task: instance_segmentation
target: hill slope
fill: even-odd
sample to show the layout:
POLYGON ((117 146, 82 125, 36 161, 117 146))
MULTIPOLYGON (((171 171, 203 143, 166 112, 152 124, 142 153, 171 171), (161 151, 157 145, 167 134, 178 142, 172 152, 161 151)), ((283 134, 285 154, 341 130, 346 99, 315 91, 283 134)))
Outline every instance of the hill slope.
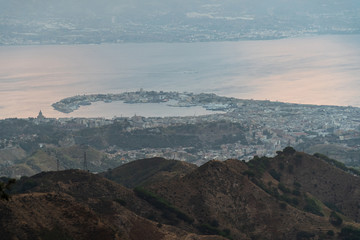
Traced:
POLYGON ((256 157, 248 163, 238 160, 210 161, 200 167, 178 161, 165 160, 161 158, 145 159, 130 163, 99 175, 77 170, 41 173, 29 178, 22 178, 14 187, 12 200, 8 202, 0 202, 0 227, 5 228, 6 237, 24 239, 50 239, 56 234, 63 239, 110 239, 222 239, 226 238, 231 239, 358 239, 360 232, 359 215, 359 202, 360 186, 359 177, 338 168, 337 162, 332 162, 319 155, 313 156, 296 152, 288 147, 274 158, 256 157), (108 177, 132 187, 138 186, 132 190, 101 176, 108 177))
POLYGON ((180 177, 188 173, 197 168, 196 165, 185 162, 174 160, 167 160, 163 158, 153 158, 149 159, 144 159, 131 162, 118 167, 104 173, 99 174, 111 180, 121 184, 129 188, 133 188, 139 185, 144 185, 152 183, 156 183, 161 181, 165 181, 174 177, 180 177))
POLYGON ((147 239, 152 240, 165 239, 224 240, 223 238, 216 236, 199 236, 179 229, 171 226, 161 225, 138 216, 115 202, 109 202, 103 206, 107 211, 101 214, 97 213, 88 206, 80 203, 70 196, 66 194, 46 193, 33 193, 31 194, 23 194, 14 196, 11 202, 0 202, 0 225, 2 229, 2 234, 0 239, 41 239, 45 240, 56 239, 85 239, 83 240, 91 239, 96 240, 101 239, 130 240, 140 240, 147 239))
POLYGON ((178 180, 174 180, 164 183, 160 186, 153 186, 150 189, 195 219, 195 227, 204 233, 212 231, 212 227, 222 231, 226 231, 230 232, 231 236, 236 239, 249 239, 253 238, 262 239, 266 238, 271 239, 295 239, 297 234, 302 231, 313 233, 318 231, 318 228, 325 232, 332 228, 327 219, 303 212, 289 205, 283 207, 277 199, 267 193, 255 184, 246 176, 241 173, 247 170, 247 166, 243 163, 236 160, 232 160, 224 163, 215 161, 209 162, 190 174, 178 180))
POLYGON ((310 193, 327 205, 349 217, 355 221, 360 222, 360 177, 352 173, 348 173, 334 165, 330 164, 319 157, 309 155, 302 153, 295 153, 290 155, 284 154, 280 154, 271 161, 271 168, 276 170, 281 176, 279 181, 286 186, 292 188, 294 187, 294 182, 300 183, 302 191, 310 193))
POLYGON ((155 216, 160 216, 159 211, 145 201, 139 198, 130 190, 116 183, 94 174, 78 170, 68 170, 56 172, 44 172, 29 178, 23 178, 16 183, 13 190, 13 196, 10 202, 0 201, 0 209, 2 213, 0 217, 0 226, 6 232, 5 239, 84 239, 132 239, 136 240, 145 239, 207 239, 222 240, 221 236, 202 236, 182 230, 176 227, 162 224, 146 219, 151 212, 155 216))
POLYGON ((227 230, 234 239, 242 238, 277 239, 295 239, 303 235, 332 238, 331 232, 339 233, 342 227, 349 225, 360 226, 353 221, 358 221, 359 186, 359 178, 347 173, 316 157, 300 153, 290 155, 282 154, 272 159, 264 158, 260 159, 256 158, 248 163, 235 160, 228 160, 224 162, 210 161, 182 178, 175 178, 162 183, 154 184, 148 187, 150 191, 161 197, 194 219, 193 227, 202 233, 221 231, 227 230), (341 225, 334 222, 334 216, 341 218, 341 225), (295 167, 295 163, 299 161, 300 155, 303 162, 295 167))

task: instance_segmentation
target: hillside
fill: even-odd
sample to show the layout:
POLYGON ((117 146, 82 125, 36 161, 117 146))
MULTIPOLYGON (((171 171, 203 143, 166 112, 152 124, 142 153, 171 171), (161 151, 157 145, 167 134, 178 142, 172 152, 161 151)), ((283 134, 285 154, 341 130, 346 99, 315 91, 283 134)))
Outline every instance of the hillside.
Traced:
POLYGON ((103 214, 103 210, 100 205, 109 201, 112 202, 118 202, 137 214, 147 217, 148 213, 155 211, 152 206, 145 201, 136 197, 132 190, 126 188, 121 185, 106 179, 98 175, 79 170, 65 170, 67 171, 51 172, 43 172, 34 176, 21 178, 12 189, 12 192, 17 194, 26 193, 52 193, 50 192, 63 193, 72 196, 77 202, 81 202, 92 207, 92 209, 97 210, 99 214, 103 214))
POLYGON ((289 188, 293 187, 295 182, 300 183, 303 191, 308 192, 317 197, 321 201, 330 207, 340 212, 354 220, 360 223, 360 176, 350 172, 346 172, 334 165, 330 164, 321 158, 321 155, 310 156, 302 153, 297 153, 289 155, 283 153, 275 157, 271 164, 271 168, 276 170, 281 176, 279 181, 289 188))
POLYGON ((2 233, 0 239, 34 239, 51 240, 55 239, 62 240, 79 239, 90 240, 106 239, 125 240, 129 239, 134 240, 140 240, 147 239, 151 240, 168 239, 220 240, 225 240, 217 236, 199 236, 179 229, 171 226, 161 225, 138 216, 117 203, 109 201, 101 207, 108 210, 100 214, 95 211, 90 207, 80 203, 70 196, 65 194, 53 193, 34 193, 30 194, 23 194, 14 196, 10 202, 0 202, 0 225, 2 229, 2 233))
POLYGON ((235 160, 228 160, 224 162, 212 161, 207 163, 180 179, 175 179, 151 186, 147 189, 164 199, 194 219, 194 226, 202 233, 228 230, 233 238, 237 239, 246 237, 254 239, 295 239, 302 236, 315 236, 327 239, 338 239, 331 236, 332 232, 340 233, 342 228, 347 225, 353 225, 353 221, 358 221, 359 183, 359 178, 335 167, 318 158, 301 153, 289 155, 282 154, 272 159, 262 158, 256 158, 248 163, 235 160), (296 167, 288 167, 299 161, 301 155, 302 163, 296 167), (340 221, 337 217, 341 218, 341 224, 334 223, 334 218, 340 221), (284 173, 277 168, 285 169, 284 173))
POLYGON ((26 152, 21 148, 4 149, 0 151, 0 164, 1 162, 0 175, 3 176, 14 177, 18 178, 22 176, 31 176, 43 171, 55 171, 58 167, 59 170, 70 169, 83 169, 84 165, 84 152, 86 152, 87 160, 87 169, 93 172, 100 172, 119 165, 121 161, 117 159, 109 159, 106 154, 94 148, 75 145, 64 147, 58 147, 54 145, 48 144, 48 146, 37 149, 33 151, 26 152))
POLYGON ((155 186, 150 189, 167 200, 178 208, 184 211, 195 219, 196 227, 201 231, 213 231, 213 228, 223 231, 228 230, 234 239, 252 239, 250 238, 262 239, 266 238, 273 239, 283 238, 290 239, 295 239, 297 233, 301 231, 311 232, 312 233, 319 228, 329 230, 331 227, 327 220, 308 214, 302 212, 291 206, 287 206, 282 209, 280 202, 265 192, 244 175, 240 174, 247 169, 245 164, 237 161, 224 163, 213 161, 206 164, 182 179, 175 181, 171 181, 160 186, 155 186))
POLYGON ((219 161, 213 160, 199 167, 184 162, 157 158, 138 160, 97 175, 78 170, 70 170, 55 172, 44 172, 31 177, 23 177, 13 186, 12 199, 8 202, 0 201, 0 225, 5 231, 7 240, 15 236, 19 239, 51 239, 56 236, 60 239, 225 239, 359 239, 360 233, 359 212, 360 178, 354 172, 321 155, 314 156, 298 152, 291 148, 286 148, 273 158, 257 157, 248 162, 236 160, 219 161), (127 188, 115 181, 119 182, 134 189, 127 188))
POLYGON ((69 170, 56 172, 44 172, 29 178, 25 177, 18 181, 12 190, 13 196, 9 202, 0 202, 1 213, 5 213, 0 216, 0 226, 6 231, 5 239, 11 239, 15 237, 19 239, 34 239, 40 237, 40 239, 139 239, 207 239, 222 240, 220 236, 202 236, 182 230, 176 227, 161 224, 147 219, 150 213, 160 217, 159 211, 145 201, 135 195, 133 191, 97 175, 78 170, 69 170))
POLYGON ((104 173, 99 174, 111 180, 121 184, 129 188, 133 188, 140 185, 155 184, 159 182, 165 181, 174 177, 178 177, 179 178, 197 168, 196 165, 185 162, 174 160, 167 160, 163 158, 153 158, 149 159, 144 159, 131 162, 110 170, 104 173))

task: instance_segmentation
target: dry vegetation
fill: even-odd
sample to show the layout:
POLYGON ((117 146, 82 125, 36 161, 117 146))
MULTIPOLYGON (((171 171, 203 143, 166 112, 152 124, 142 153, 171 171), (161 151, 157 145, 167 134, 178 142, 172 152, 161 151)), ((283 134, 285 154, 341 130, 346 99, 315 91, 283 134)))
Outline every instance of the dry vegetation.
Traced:
POLYGON ((0 203, 0 225, 4 230, 4 239, 134 239, 289 239, 359 239, 359 219, 360 181, 359 176, 355 176, 318 157, 296 152, 287 147, 274 158, 256 157, 248 163, 239 160, 211 161, 200 167, 177 161, 172 161, 159 158, 145 159, 130 163, 99 175, 77 170, 71 170, 56 172, 44 172, 29 178, 21 178, 13 188, 12 197, 9 202, 4 201, 0 203))

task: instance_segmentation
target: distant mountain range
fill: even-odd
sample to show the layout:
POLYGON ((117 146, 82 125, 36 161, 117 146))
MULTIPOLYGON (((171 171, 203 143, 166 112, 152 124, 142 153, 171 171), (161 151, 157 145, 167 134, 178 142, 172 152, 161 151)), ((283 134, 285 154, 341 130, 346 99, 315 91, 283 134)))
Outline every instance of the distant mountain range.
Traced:
POLYGON ((70 170, 54 172, 44 172, 31 177, 24 177, 13 186, 11 201, 0 201, 0 225, 2 229, 2 239, 157 239, 352 239, 360 239, 360 180, 359 175, 339 169, 335 163, 327 161, 324 156, 312 156, 298 152, 288 146, 274 158, 256 157, 248 163, 238 160, 210 161, 200 167, 187 163, 159 158, 145 159, 126 164, 98 175, 78 170, 70 170))
POLYGON ((49 1, 39 0, 31 1, 19 0, 9 1, 1 0, 0 18, 1 44, 54 44, 77 43, 128 42, 146 42, 161 41, 170 42, 209 41, 251 39, 271 39, 308 34, 337 33, 360 33, 359 17, 360 2, 351 0, 323 0, 313 1, 291 0, 280 0, 268 1, 264 0, 192 1, 171 1, 159 0, 151 1, 139 0, 133 1, 127 0, 117 1, 113 0, 99 1, 71 1, 67 0, 57 1, 49 1))

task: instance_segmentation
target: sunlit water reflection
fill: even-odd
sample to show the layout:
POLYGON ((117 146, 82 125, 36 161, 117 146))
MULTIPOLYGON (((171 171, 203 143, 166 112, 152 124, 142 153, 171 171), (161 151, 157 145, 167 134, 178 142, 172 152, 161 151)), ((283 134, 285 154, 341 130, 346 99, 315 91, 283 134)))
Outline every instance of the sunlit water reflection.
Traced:
POLYGON ((103 104, 97 103, 70 114, 60 113, 52 109, 51 104, 63 98, 79 94, 102 93, 116 93, 141 89, 148 90, 203 92, 213 92, 220 95, 249 99, 266 99, 278 101, 313 104, 360 106, 360 36, 324 36, 266 41, 253 41, 202 43, 162 43, 83 45, 59 46, 0 46, 0 118, 36 116, 40 108, 46 117, 93 116, 103 116, 108 117, 117 116, 148 115, 171 116, 175 114, 188 115, 207 114, 202 108, 181 109, 155 105, 128 105, 120 103, 103 104))

